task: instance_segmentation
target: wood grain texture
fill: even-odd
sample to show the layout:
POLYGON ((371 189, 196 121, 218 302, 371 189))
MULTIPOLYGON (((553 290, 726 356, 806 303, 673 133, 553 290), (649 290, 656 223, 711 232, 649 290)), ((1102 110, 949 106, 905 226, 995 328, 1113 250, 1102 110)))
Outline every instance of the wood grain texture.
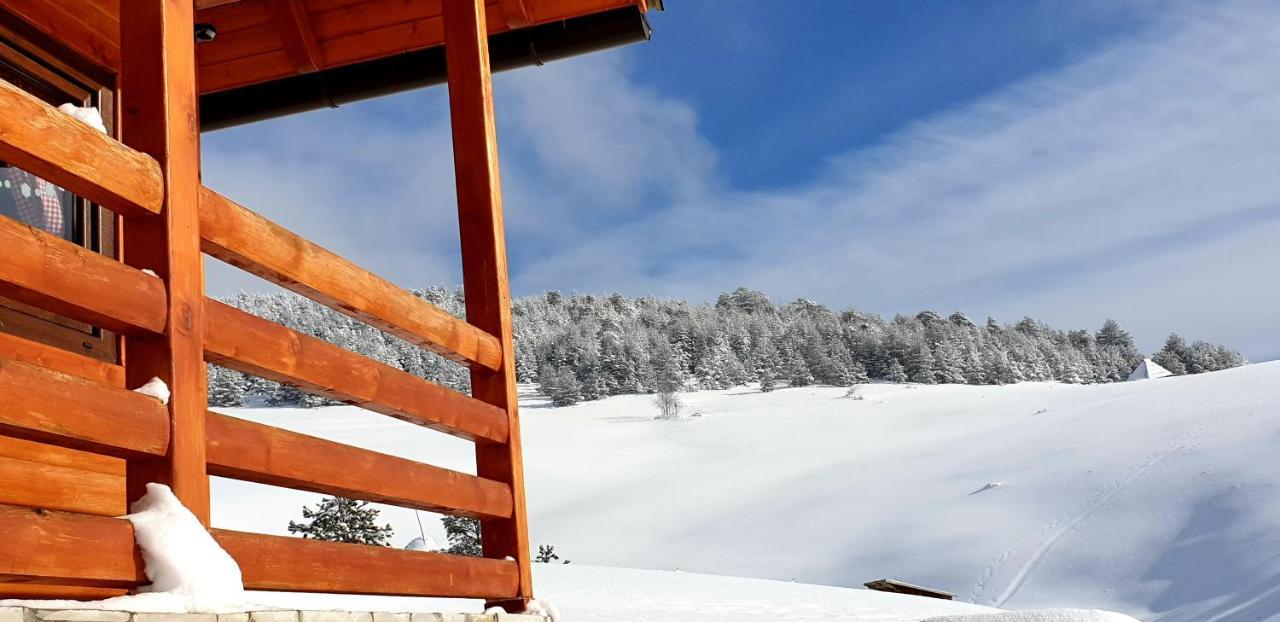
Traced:
POLYGON ((0 332, 0 357, 5 357, 38 366, 52 369, 112 386, 121 387, 125 386, 125 375, 123 366, 103 362, 86 356, 6 333, 0 332))
POLYGON ((0 456, 62 467, 89 471, 119 478, 125 477, 125 461, 119 458, 4 436, 0 436, 0 456))
POLYGON ((0 434, 110 455, 129 457, 164 454, 169 444, 169 425, 164 405, 154 398, 126 390, 96 383, 82 378, 8 359, 0 358, 0 417, 0 434))
POLYGON ((136 549, 132 525, 123 519, 102 517, 0 505, 0 541, 6 544, 0 548, 0 582, 13 581, 104 587, 132 587, 146 582, 142 561, 136 549))
POLYGON ((441 468, 211 412, 207 427, 209 438, 209 471, 213 475, 436 512, 487 518, 509 517, 513 506, 510 488, 504 484, 441 468))
POLYGON ((0 80, 0 159, 28 171, 121 214, 138 215, 153 215, 159 212, 164 197, 160 169, 155 159, 127 147, 86 124, 62 112, 7 82, 0 80))
POLYGON ((209 479, 206 472, 206 370, 203 358, 203 258, 200 248, 198 202, 200 183, 199 129, 193 28, 194 10, 193 2, 169 0, 130 0, 120 4, 122 47, 120 80, 123 142, 157 159, 163 172, 164 201, 160 218, 126 218, 123 227, 123 259, 132 266, 152 268, 167 284, 166 329, 163 335, 126 338, 125 347, 126 376, 132 386, 139 386, 152 376, 162 378, 173 394, 169 403, 170 444, 164 460, 133 460, 129 466, 129 498, 140 498, 147 482, 163 482, 206 525, 209 519, 209 479))
POLYGON ((260 535, 216 529, 212 531, 216 540, 240 564, 246 588, 258 590, 499 599, 509 598, 516 593, 518 574, 515 562, 425 552, 407 551, 384 547, 337 543, 286 537, 260 535))
POLYGON ((119 65, 120 57, 118 11, 118 0, 5 0, 4 6, 43 34, 56 38, 89 61, 106 71, 114 71, 119 65))
POLYGON ((207 321, 205 355, 210 362, 286 384, 412 423, 471 440, 482 439, 501 443, 507 439, 507 417, 501 409, 331 344, 210 299, 206 301, 207 321))
POLYGON ((0 599, 78 600, 83 601, 101 600, 128 594, 128 590, 123 588, 104 588, 32 583, 8 582, 0 581, 0 599))
POLYGON ((126 513, 124 474, 109 475, 93 471, 49 464, 45 462, 23 460, 0 455, 0 504, 34 507, 103 516, 119 516, 126 513))
POLYGON ((501 362, 501 347, 497 338, 457 318, 388 281, 309 241, 204 187, 201 192, 201 232, 204 252, 210 255, 403 339, 457 361, 468 361, 496 369, 501 362))
POLYGON ((308 16, 302 0, 268 0, 275 28, 284 46, 286 52, 293 62, 296 73, 307 73, 316 71, 321 65, 321 53, 308 16))
POLYGON ((520 583, 518 592, 511 600, 490 602, 514 612, 522 611, 533 596, 517 397, 510 298, 501 189, 488 46, 485 7, 482 0, 445 0, 444 6, 447 70, 467 317, 470 323, 499 338, 503 353, 502 366, 497 370, 473 367, 471 377, 473 397, 505 411, 509 429, 507 443, 476 443, 477 475, 509 484, 513 491, 515 505, 511 518, 482 521, 483 555, 489 558, 511 557, 517 561, 520 583))
MULTIPOLYGON (((311 27, 321 54, 321 69, 355 63, 442 45, 444 40, 441 0, 366 0, 362 2, 308 2, 311 27)), ((249 34, 236 30, 237 37, 201 45, 200 83, 203 93, 209 93, 289 77, 299 73, 295 56, 286 53, 287 41, 282 41, 282 33, 272 29, 249 34)), ((490 35, 516 28, 552 22, 629 6, 646 7, 645 0, 497 0, 486 6, 488 31, 490 35)), ((201 17, 217 23, 233 12, 244 12, 258 0, 247 1, 202 11, 201 17)))
POLYGON ((167 321, 165 287, 161 280, 87 249, 33 227, 0 216, 0 249, 4 249, 4 260, 0 262, 0 295, 78 320, 126 334, 157 333, 164 330, 167 321))
MULTIPOLYGON (((310 0, 305 2, 321 54, 322 68, 363 61, 443 44, 443 31, 439 26, 440 0, 345 0, 327 1, 310 0), (328 29, 343 33, 333 35, 328 29)), ((207 93, 288 77, 299 73, 298 60, 287 52, 285 35, 272 25, 268 0, 195 0, 198 20, 216 24, 219 34, 215 41, 198 46, 201 93, 207 93)), ((75 50, 105 70, 114 71, 120 67, 120 25, 116 19, 119 0, 6 0, 5 4, 43 32, 63 39, 75 50)), ((551 22, 628 6, 647 7, 645 0, 495 0, 490 7, 490 34, 514 28, 551 22)))

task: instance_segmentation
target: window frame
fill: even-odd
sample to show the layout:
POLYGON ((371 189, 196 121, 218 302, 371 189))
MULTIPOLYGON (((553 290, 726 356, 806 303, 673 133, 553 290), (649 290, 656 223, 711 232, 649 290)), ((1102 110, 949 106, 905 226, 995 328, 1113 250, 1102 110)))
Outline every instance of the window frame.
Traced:
MULTIPOLYGON (((97 106, 110 135, 115 135, 114 110, 115 93, 113 80, 101 72, 89 69, 63 46, 35 31, 0 7, 0 78, 17 74, 26 82, 39 85, 45 90, 66 96, 68 102, 97 106)), ((112 332, 0 296, 0 331, 84 355, 109 363, 119 363, 119 337, 112 332)), ((82 246, 110 257, 117 257, 119 224, 117 215, 77 195, 73 221, 74 231, 82 246)))

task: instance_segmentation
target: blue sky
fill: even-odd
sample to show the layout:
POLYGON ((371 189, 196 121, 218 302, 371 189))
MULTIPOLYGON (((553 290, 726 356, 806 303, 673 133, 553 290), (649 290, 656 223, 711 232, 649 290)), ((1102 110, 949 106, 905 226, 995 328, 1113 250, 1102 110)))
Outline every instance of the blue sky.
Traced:
MULTIPOLYGON (((495 77, 513 290, 518 294, 543 291, 618 292, 708 300, 741 284, 782 299, 804 298, 891 315, 928 308, 1012 321, 1029 314, 1063 328, 1094 327, 1114 316, 1150 351, 1172 330, 1230 344, 1255 360, 1280 356, 1280 288, 1280 174, 1280 7, 1273 2, 1009 1, 836 2, 669 0, 649 43, 495 77)), ((407 287, 460 282, 445 91, 437 88, 206 135, 204 146, 206 184, 407 287)), ((214 294, 271 287, 211 262, 208 282, 214 294)))

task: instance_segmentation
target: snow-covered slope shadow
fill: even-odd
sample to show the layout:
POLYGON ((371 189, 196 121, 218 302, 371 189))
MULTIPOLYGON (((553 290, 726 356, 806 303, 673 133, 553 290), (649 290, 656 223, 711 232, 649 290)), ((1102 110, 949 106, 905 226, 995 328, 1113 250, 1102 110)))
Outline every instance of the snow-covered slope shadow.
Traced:
MULTIPOLYGON (((944 589, 984 605, 1000 602, 1009 608, 1086 607, 1122 611, 1153 622, 1280 620, 1280 472, 1275 459, 1280 442, 1280 363, 1267 363, 1203 375, 1089 386, 1026 384, 997 387, 865 385, 862 400, 840 399, 845 389, 816 387, 760 393, 740 388, 684 394, 687 410, 703 416, 679 422, 653 421, 652 396, 623 396, 562 408, 527 408, 523 420, 532 540, 579 564, 689 571, 848 586, 884 576, 944 589)), ((469 445, 343 406, 316 410, 241 409, 235 415, 453 468, 471 470, 469 445)), ((214 524, 231 528, 279 533, 308 496, 218 481, 214 524)), ((404 542, 418 533, 414 513, 389 508, 385 515, 404 542)), ((428 520, 429 535, 443 542, 443 534, 428 520)), ((522 404, 544 404, 526 391, 522 404)))

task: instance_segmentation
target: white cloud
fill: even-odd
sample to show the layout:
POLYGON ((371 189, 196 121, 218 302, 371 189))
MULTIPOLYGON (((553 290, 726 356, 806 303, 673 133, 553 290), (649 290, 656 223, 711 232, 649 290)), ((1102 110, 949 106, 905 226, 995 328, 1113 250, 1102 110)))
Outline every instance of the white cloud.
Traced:
MULTIPOLYGON (((1150 349, 1169 330, 1228 342, 1255 357, 1280 354, 1280 336, 1270 326, 1280 309, 1274 274, 1280 271, 1280 245, 1266 243, 1265 233, 1280 230, 1280 71, 1280 8, 1265 2, 1181 7, 1141 34, 1067 67, 905 128, 878 145, 837 156, 817 179, 792 187, 753 193, 729 187, 718 177, 716 151, 697 132, 697 114, 714 114, 637 85, 622 54, 602 54, 499 77, 498 108, 515 288, 525 292, 547 288, 675 295, 704 300, 738 284, 760 288, 781 297, 802 296, 885 313, 956 309, 1013 320, 1026 313, 1064 327, 1093 326, 1114 315, 1150 349)), ((449 138, 437 92, 400 100, 424 109, 424 121, 410 130, 374 122, 360 112, 321 113, 288 123, 258 158, 220 149, 207 156, 236 189, 281 209, 263 211, 407 285, 457 281, 449 138), (373 170, 383 186, 366 196, 359 178, 373 170)))

